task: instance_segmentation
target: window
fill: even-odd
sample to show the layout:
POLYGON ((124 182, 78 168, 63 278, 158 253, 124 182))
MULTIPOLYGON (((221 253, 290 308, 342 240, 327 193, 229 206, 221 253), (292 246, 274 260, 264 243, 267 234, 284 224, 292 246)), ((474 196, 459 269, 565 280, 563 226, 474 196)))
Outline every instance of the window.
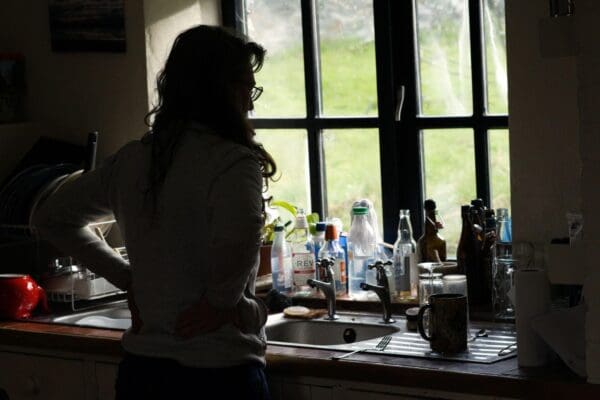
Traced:
POLYGON ((259 139, 274 156, 281 171, 281 179, 270 186, 272 196, 301 205, 325 217, 339 217, 348 229, 351 202, 367 197, 374 202, 382 226, 384 241, 395 242, 399 208, 410 209, 415 237, 422 233, 422 203, 425 198, 435 199, 445 228, 441 233, 447 240, 449 257, 453 257, 460 232, 460 206, 479 196, 492 208, 510 207, 506 61, 504 0, 236 0, 222 3, 225 24, 244 32, 267 49, 267 61, 255 78, 265 90, 251 117, 259 139))

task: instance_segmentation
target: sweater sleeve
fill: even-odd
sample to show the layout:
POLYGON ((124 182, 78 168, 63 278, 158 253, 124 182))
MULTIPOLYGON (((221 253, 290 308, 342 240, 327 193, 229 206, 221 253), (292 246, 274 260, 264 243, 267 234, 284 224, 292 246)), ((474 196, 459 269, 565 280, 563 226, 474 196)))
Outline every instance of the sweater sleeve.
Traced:
POLYGON ((129 264, 119 255, 103 240, 87 226, 91 223, 114 218, 110 200, 110 182, 117 157, 111 157, 100 167, 83 175, 62 187, 44 203, 34 216, 34 225, 41 237, 49 241, 64 253, 73 257, 95 273, 102 276, 121 289, 126 289, 129 285, 131 278, 129 264))
POLYGON ((234 161, 221 170, 211 186, 208 202, 209 206, 208 212, 209 230, 211 239, 208 245, 208 264, 211 269, 211 278, 206 294, 208 302, 218 308, 231 308, 236 305, 243 332, 258 333, 266 322, 268 311, 263 302, 254 295, 254 283, 257 271, 262 223, 262 181, 258 162, 249 155, 234 161))

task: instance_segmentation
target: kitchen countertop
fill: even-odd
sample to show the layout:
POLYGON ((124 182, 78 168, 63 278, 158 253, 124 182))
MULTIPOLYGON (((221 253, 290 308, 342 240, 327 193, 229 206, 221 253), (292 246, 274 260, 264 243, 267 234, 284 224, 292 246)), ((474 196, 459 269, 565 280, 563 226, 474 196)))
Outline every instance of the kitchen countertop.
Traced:
MULTIPOLYGON (((336 361, 329 360, 335 352, 326 350, 269 345, 267 352, 267 367, 269 372, 282 375, 311 376, 322 378, 359 381, 379 384, 426 388, 445 391, 524 398, 564 398, 593 399, 600 398, 600 385, 587 384, 584 379, 579 378, 559 361, 542 368, 518 368, 516 357, 489 364, 471 363, 369 354, 354 354, 351 359, 336 361)), ((120 341, 122 330, 99 329, 33 322, 0 321, 0 345, 54 351, 59 350, 69 352, 120 356, 122 352, 120 341)))

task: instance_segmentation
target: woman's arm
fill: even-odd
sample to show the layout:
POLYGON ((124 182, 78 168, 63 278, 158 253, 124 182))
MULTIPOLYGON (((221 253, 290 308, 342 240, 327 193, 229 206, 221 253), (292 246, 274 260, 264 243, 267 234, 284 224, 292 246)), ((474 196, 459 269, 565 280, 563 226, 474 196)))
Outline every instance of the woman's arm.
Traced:
POLYGON ((72 256, 95 273, 102 276, 121 289, 126 290, 129 286, 131 279, 129 264, 119 255, 103 240, 88 227, 90 223, 113 218, 109 197, 109 182, 115 158, 111 158, 100 167, 82 175, 77 179, 62 186, 55 194, 48 198, 34 216, 34 225, 40 235, 66 254, 72 256))

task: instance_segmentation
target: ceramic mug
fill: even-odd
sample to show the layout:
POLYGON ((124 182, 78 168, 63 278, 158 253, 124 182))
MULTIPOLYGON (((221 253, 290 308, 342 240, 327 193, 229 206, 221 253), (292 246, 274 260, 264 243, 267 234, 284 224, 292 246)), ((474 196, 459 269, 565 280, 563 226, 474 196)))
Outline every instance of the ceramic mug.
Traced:
POLYGON ((468 332, 467 315, 468 308, 466 296, 454 293, 440 293, 429 296, 429 303, 420 307, 417 321, 419 332, 424 339, 430 342, 430 346, 433 351, 444 354, 461 352, 467 349, 467 336, 468 332), (424 314, 429 308, 429 336, 425 331, 423 320, 424 314))
POLYGON ((44 312, 48 312, 48 308, 46 296, 44 289, 37 284, 29 275, 23 274, 0 274, 0 319, 20 319, 29 318, 33 311, 39 304, 44 312))

